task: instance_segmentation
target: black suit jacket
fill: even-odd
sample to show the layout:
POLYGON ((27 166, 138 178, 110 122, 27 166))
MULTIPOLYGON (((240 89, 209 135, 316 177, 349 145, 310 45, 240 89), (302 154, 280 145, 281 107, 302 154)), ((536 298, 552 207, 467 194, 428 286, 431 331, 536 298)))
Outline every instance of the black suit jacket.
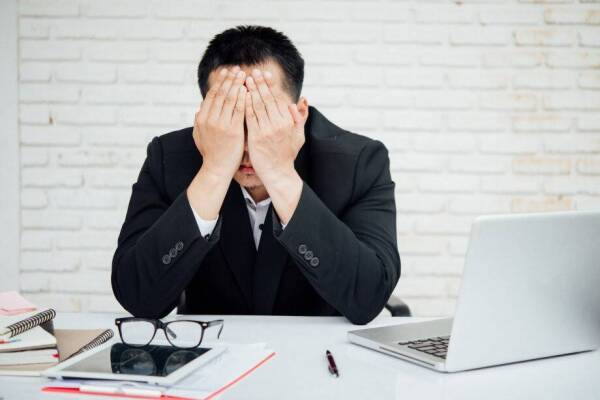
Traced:
POLYGON ((353 323, 362 324, 369 322, 382 310, 400 276, 400 261, 397 249, 394 185, 390 175, 388 153, 383 143, 344 130, 333 124, 312 106, 305 128, 306 140, 295 161, 295 167, 304 182, 298 207, 283 231, 271 204, 263 228, 258 252, 255 247, 247 210, 239 184, 232 180, 216 226, 209 239, 201 236, 186 194, 186 189, 202 164, 201 156, 193 143, 192 126, 154 138, 148 146, 146 159, 134 185, 126 217, 120 233, 112 267, 112 285, 114 293, 121 305, 135 316, 163 317, 179 305, 179 313, 210 314, 343 315, 353 323))

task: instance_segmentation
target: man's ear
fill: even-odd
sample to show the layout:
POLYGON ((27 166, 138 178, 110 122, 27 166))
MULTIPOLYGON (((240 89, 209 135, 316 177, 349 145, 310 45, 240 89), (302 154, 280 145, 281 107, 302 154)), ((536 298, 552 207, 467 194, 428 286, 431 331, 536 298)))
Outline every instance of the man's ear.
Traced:
POLYGON ((303 121, 304 124, 308 118, 309 112, 309 105, 307 100, 305 97, 301 96, 296 104, 298 111, 302 117, 303 121))

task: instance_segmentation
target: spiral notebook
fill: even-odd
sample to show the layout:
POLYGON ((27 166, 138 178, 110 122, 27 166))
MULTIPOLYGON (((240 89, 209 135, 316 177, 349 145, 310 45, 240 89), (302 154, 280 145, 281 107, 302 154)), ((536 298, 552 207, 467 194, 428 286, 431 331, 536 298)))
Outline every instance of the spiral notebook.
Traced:
MULTIPOLYGON (((0 375, 20 375, 39 376, 41 372, 75 355, 85 351, 109 340, 113 337, 114 333, 111 329, 56 329, 54 332, 57 344, 55 350, 58 349, 58 358, 55 357, 52 362, 44 363, 26 364, 22 363, 11 365, 0 365, 0 375)), ((40 350, 31 350, 35 352, 40 350)), ((3 354, 0 354, 1 359, 3 354)))
POLYGON ((56 315, 54 309, 48 309, 41 312, 32 312, 15 316, 0 316, 0 353, 18 351, 48 348, 56 346, 56 338, 49 332, 40 325, 49 323, 56 315))

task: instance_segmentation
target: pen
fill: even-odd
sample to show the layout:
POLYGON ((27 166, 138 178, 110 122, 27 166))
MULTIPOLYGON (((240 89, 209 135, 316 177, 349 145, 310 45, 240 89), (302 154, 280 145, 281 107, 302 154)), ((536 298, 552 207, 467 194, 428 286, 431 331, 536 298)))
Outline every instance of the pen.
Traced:
POLYGON ((332 353, 328 350, 327 349, 326 354, 328 362, 328 367, 329 371, 332 375, 336 375, 336 377, 339 377, 339 373, 334 359, 332 353))

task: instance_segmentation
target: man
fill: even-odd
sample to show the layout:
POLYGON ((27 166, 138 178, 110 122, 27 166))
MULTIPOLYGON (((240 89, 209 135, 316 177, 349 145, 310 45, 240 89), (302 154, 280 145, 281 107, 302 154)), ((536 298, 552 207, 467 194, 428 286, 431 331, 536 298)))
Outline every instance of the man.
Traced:
POLYGON ((113 261, 112 284, 114 294, 123 307, 137 317, 164 317, 177 306, 180 313, 209 314, 343 315, 353 323, 364 324, 376 317, 383 308, 399 278, 400 262, 397 249, 394 183, 390 178, 388 152, 380 142, 343 130, 332 123, 300 96, 304 73, 304 61, 286 35, 267 27, 241 26, 223 32, 212 39, 199 65, 198 78, 203 100, 195 116, 194 126, 153 138, 148 146, 147 157, 135 184, 113 261))

